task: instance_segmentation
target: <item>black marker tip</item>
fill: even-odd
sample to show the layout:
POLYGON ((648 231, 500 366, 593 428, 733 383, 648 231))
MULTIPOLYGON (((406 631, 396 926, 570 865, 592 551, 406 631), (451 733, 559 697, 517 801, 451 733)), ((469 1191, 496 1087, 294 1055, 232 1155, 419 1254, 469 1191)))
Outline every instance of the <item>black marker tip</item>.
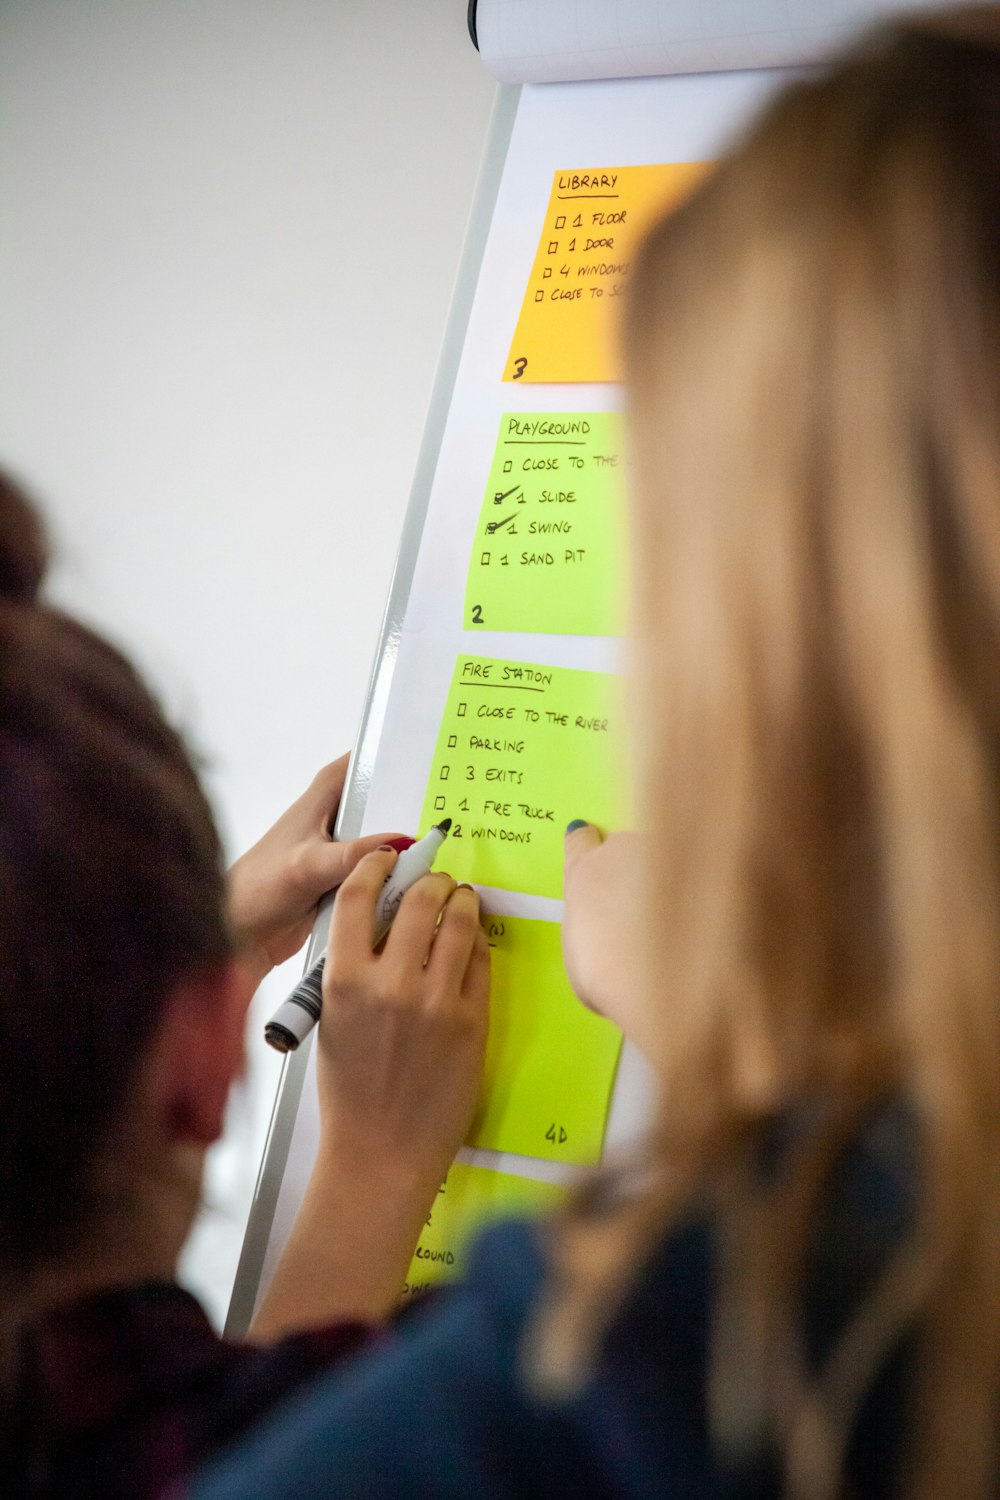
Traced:
POLYGON ((449 818, 443 818, 436 826, 442 833, 447 834, 452 826, 452 820, 449 818))

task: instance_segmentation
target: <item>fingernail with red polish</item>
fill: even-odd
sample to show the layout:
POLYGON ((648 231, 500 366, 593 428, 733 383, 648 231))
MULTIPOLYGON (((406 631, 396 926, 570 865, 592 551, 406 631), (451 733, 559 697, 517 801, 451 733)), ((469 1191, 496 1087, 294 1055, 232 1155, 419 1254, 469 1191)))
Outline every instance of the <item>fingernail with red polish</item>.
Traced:
POLYGON ((379 846, 382 849, 387 849, 402 853, 416 842, 413 838, 406 836, 400 836, 388 841, 385 845, 379 846))

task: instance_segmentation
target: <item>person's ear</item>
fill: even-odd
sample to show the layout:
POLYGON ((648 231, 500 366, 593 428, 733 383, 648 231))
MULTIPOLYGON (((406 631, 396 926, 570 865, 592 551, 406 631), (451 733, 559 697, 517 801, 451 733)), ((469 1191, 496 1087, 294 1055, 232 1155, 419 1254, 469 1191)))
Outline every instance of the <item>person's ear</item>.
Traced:
POLYGON ((248 1005, 253 993, 254 981, 241 964, 232 962, 180 981, 169 998, 151 1050, 147 1097, 165 1134, 175 1142, 207 1147, 221 1135, 229 1090, 244 1067, 244 1033, 248 1005))

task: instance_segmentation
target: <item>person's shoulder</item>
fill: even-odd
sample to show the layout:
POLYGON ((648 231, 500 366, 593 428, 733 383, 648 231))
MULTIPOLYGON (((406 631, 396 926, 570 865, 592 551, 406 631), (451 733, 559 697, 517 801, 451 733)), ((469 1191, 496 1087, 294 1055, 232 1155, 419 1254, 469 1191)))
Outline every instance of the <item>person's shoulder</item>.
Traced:
POLYGON ((460 1496, 485 1492, 494 1497, 596 1493, 570 1442, 552 1440, 555 1426, 565 1430, 565 1415, 538 1410, 522 1392, 518 1366, 522 1334, 546 1276, 545 1230, 536 1225, 514 1221, 484 1231, 471 1249, 466 1277, 459 1285, 408 1310, 392 1338, 339 1373, 318 1380, 307 1395, 279 1411, 251 1443, 234 1452, 231 1463, 215 1466, 189 1491, 192 1500, 309 1499, 313 1496, 366 1497, 374 1494, 460 1496))
POLYGON ((348 1327, 332 1328, 263 1348, 220 1339, 196 1298, 173 1282, 155 1280, 103 1288, 56 1304, 26 1320, 19 1341, 19 1360, 8 1391, 17 1420, 4 1435, 3 1467, 8 1494, 27 1492, 31 1468, 31 1493, 142 1497, 161 1493, 164 1484, 220 1451, 293 1391, 344 1354, 365 1331, 348 1327))

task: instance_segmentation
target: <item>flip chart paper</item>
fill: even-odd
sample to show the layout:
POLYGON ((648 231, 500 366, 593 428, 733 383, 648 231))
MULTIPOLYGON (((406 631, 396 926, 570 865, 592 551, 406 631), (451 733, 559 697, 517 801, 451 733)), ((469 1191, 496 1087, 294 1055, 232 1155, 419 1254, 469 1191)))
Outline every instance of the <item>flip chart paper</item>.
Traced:
POLYGON ((467 1246, 478 1229, 501 1217, 533 1215, 551 1212, 565 1199, 567 1189, 553 1183, 517 1176, 455 1161, 439 1191, 419 1241, 403 1290, 404 1299, 414 1298, 439 1281, 457 1276, 464 1270, 467 1246))
POLYGON ((600 1160, 607 1112, 621 1044, 621 1033, 610 1023, 586 1009, 572 991, 563 966, 559 925, 550 922, 496 915, 484 921, 491 952, 490 1029, 481 1102, 468 1145, 579 1164, 594 1164, 600 1160))
POLYGON ((471 556, 464 613, 465 629, 589 635, 618 635, 624 630, 624 528, 622 431, 619 415, 612 412, 503 414, 471 556))
POLYGON ((608 168, 587 166, 574 170, 556 171, 533 265, 504 372, 503 380, 529 383, 607 382, 621 379, 617 346, 617 317, 636 249, 644 232, 660 214, 677 204, 708 171, 709 162, 681 162, 656 165, 608 168))
POLYGON ((559 899, 562 895, 563 836, 568 822, 582 816, 607 830, 624 826, 624 735, 619 683, 607 674, 482 657, 459 656, 439 729, 420 821, 422 827, 447 815, 454 820, 440 865, 459 880, 559 899))
MULTIPOLYGON (((789 66, 821 62, 833 49, 841 50, 859 30, 885 18, 887 12, 919 11, 940 6, 941 0, 779 0, 631 0, 627 3, 582 5, 579 0, 478 0, 476 11, 477 42, 483 64, 503 83, 528 83, 619 78, 789 66)), ((952 7, 962 0, 945 0, 952 7)))

